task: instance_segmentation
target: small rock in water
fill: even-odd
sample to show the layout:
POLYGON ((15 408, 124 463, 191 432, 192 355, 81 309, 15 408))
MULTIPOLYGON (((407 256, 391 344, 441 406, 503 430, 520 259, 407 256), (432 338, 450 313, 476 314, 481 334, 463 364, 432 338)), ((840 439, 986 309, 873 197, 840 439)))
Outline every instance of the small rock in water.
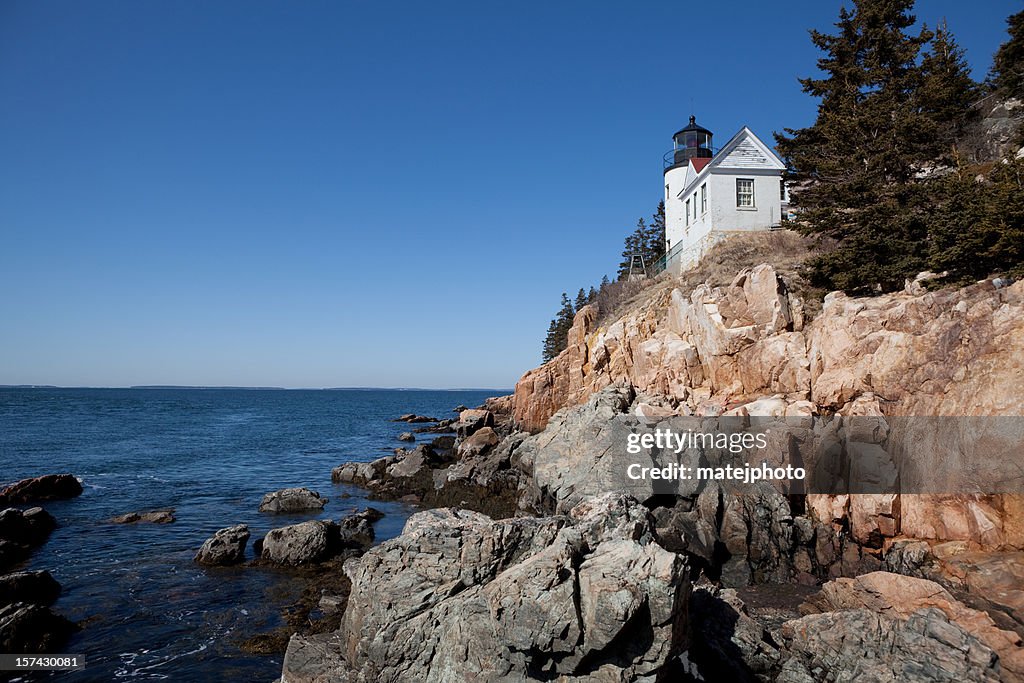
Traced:
POLYGON ((397 437, 399 441, 407 442, 411 442, 415 441, 415 437, 413 433, 409 432, 403 432, 397 437))
POLYGON ((173 508, 171 509, 157 510, 146 512, 133 512, 113 517, 110 521, 115 524, 131 524, 138 523, 169 524, 176 521, 173 508))
POLYGON ((319 493, 303 487, 304 488, 288 488, 266 494, 263 498, 259 507, 260 512, 277 514, 282 513, 304 512, 311 510, 321 510, 327 502, 319 493))
POLYGON ((69 499, 82 494, 82 485, 72 474, 52 474, 23 480, 10 485, 0 491, 0 505, 9 505, 22 504, 34 501, 69 499))
POLYGON ((212 566, 221 566, 235 564, 242 562, 245 556, 245 549, 250 533, 247 525, 243 524, 219 530, 213 537, 206 540, 194 558, 194 561, 200 564, 212 566))

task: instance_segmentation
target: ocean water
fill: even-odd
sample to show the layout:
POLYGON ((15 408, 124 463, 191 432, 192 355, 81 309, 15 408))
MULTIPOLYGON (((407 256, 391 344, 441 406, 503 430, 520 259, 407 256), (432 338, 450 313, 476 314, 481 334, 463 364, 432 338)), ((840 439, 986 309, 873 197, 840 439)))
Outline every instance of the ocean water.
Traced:
POLYGON ((408 411, 447 419, 456 405, 475 406, 501 392, 393 390, 71 389, 0 389, 0 484, 48 473, 70 472, 82 479, 84 492, 76 499, 43 503, 61 525, 21 568, 49 570, 64 588, 54 610, 84 625, 63 650, 86 656, 86 670, 23 678, 70 681, 154 680, 193 681, 272 681, 280 674, 280 656, 247 655, 237 647, 241 639, 280 625, 279 610, 297 596, 303 581, 289 573, 258 567, 202 569, 191 561, 196 550, 216 529, 247 522, 253 535, 246 553, 252 558, 252 542, 272 528, 313 518, 338 518, 355 508, 373 505, 387 514, 376 526, 378 543, 399 533, 413 506, 366 500, 363 489, 330 482, 330 469, 347 460, 370 461, 401 445, 395 437, 410 426, 389 420, 408 411), (257 513, 263 493, 291 486, 307 486, 330 499, 322 514, 275 516, 257 513), (120 513, 175 507, 177 521, 169 525, 114 525, 107 520, 120 513))

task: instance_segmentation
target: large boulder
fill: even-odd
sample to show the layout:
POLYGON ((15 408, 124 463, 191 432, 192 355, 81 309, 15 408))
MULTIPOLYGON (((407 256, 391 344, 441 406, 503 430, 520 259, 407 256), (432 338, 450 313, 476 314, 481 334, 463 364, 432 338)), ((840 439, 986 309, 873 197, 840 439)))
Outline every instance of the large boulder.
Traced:
POLYGON ((250 534, 248 526, 243 524, 218 530, 211 538, 206 540, 195 556, 194 561, 200 564, 211 566, 221 566, 241 563, 245 557, 245 550, 250 534))
POLYGON ((82 494, 82 486, 78 479, 70 474, 52 474, 23 480, 10 485, 0 491, 0 505, 16 505, 39 501, 69 499, 82 494))
POLYGON ((374 523, 383 517, 383 513, 373 508, 367 508, 366 510, 348 515, 340 520, 337 533, 340 544, 344 547, 359 549, 365 549, 372 545, 375 538, 374 523))
MULTIPOLYGON (((631 427, 622 418, 635 396, 630 386, 613 386, 596 393, 583 405, 561 411, 552 417, 546 430, 525 440, 517 450, 518 466, 528 478, 522 502, 524 508, 559 513, 564 513, 588 498, 612 491, 623 491, 627 485, 623 448, 631 427)), ((642 501, 654 494, 651 482, 641 481, 630 488, 630 493, 642 501)))
POLYGON ((633 498, 611 495, 583 504, 564 517, 494 521, 478 513, 446 509, 426 511, 411 517, 402 535, 375 548, 361 558, 345 563, 353 588, 339 636, 342 657, 327 660, 311 655, 318 647, 303 637, 294 635, 285 658, 283 681, 333 680, 338 681, 437 681, 460 680, 519 681, 529 678, 552 680, 651 680, 675 666, 670 662, 686 649, 685 607, 689 589, 686 561, 654 544, 650 516, 633 498))
POLYGON ((455 429, 459 437, 464 439, 470 436, 480 429, 494 426, 494 415, 490 410, 476 409, 469 409, 461 412, 459 416, 459 420, 455 425, 455 429))
POLYGON ((320 494, 305 487, 299 488, 287 488, 265 494, 259 506, 259 512, 275 514, 290 513, 296 513, 321 510, 327 502, 320 494))
POLYGON ((67 639, 77 628, 72 622, 54 613, 46 606, 16 602, 0 608, 0 652, 34 654, 59 652, 61 647, 67 639))
MULTIPOLYGON (((989 650, 997 655, 1004 680, 1024 681, 1024 642, 1018 633, 998 627, 989 614, 966 606, 938 584, 932 581, 885 572, 873 572, 853 578, 841 578, 825 583, 820 594, 806 604, 803 608, 805 612, 815 613, 848 610, 866 610, 889 618, 906 621, 918 615, 928 624, 944 629, 946 623, 969 634, 983 645, 978 651, 989 650)), ((955 635, 955 642, 970 643, 967 639, 955 635)), ((800 632, 800 628, 795 628, 794 633, 800 632)))
POLYGON ((42 508, 36 507, 23 511, 13 508, 8 508, 0 511, 0 569, 12 566, 28 557, 31 550, 45 542, 56 525, 54 518, 42 508))
POLYGON ((301 523, 270 530, 262 541, 260 555, 263 560, 283 565, 303 565, 328 559, 339 550, 338 526, 332 522, 320 520, 312 520, 301 523))
POLYGON ((41 507, 35 507, 24 511, 14 508, 8 508, 0 511, 0 539, 22 544, 30 547, 34 547, 42 544, 56 527, 56 520, 41 507))
POLYGON ((464 439, 459 445, 458 452, 461 458, 471 457, 480 455, 498 444, 500 439, 495 431, 492 427, 483 427, 464 439))
POLYGON ((61 592, 61 586, 48 571, 39 570, 12 573, 0 577, 0 606, 6 605, 17 602, 22 602, 40 605, 51 605, 56 601, 61 592))

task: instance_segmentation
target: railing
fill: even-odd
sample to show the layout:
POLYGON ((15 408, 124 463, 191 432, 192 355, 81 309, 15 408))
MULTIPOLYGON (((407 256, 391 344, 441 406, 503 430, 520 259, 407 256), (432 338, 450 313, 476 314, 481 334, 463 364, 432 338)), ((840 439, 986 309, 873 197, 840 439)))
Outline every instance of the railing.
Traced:
POLYGON ((681 253, 687 246, 694 246, 692 245, 685 245, 685 243, 677 243, 676 245, 654 262, 654 263, 650 268, 652 275, 656 275, 666 270, 668 263, 681 253))
MULTIPOLYGON (((677 162, 675 157, 676 153, 682 153, 686 151, 686 148, 680 148, 676 149, 672 149, 663 155, 663 166, 666 169, 677 165, 681 165, 690 159, 683 159, 681 156, 679 161, 677 162)), ((708 151, 713 156, 718 153, 719 148, 709 147, 696 148, 698 149, 708 151)))

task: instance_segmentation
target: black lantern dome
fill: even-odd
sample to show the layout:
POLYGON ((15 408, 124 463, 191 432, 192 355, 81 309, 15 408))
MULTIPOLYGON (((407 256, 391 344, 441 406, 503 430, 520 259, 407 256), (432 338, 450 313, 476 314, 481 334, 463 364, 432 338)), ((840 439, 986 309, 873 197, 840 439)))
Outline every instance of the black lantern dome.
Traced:
POLYGON ((673 136, 674 147, 673 152, 673 159, 674 165, 683 164, 693 158, 713 158, 712 139, 712 132, 696 124, 695 116, 691 115, 687 126, 677 132, 673 136))

